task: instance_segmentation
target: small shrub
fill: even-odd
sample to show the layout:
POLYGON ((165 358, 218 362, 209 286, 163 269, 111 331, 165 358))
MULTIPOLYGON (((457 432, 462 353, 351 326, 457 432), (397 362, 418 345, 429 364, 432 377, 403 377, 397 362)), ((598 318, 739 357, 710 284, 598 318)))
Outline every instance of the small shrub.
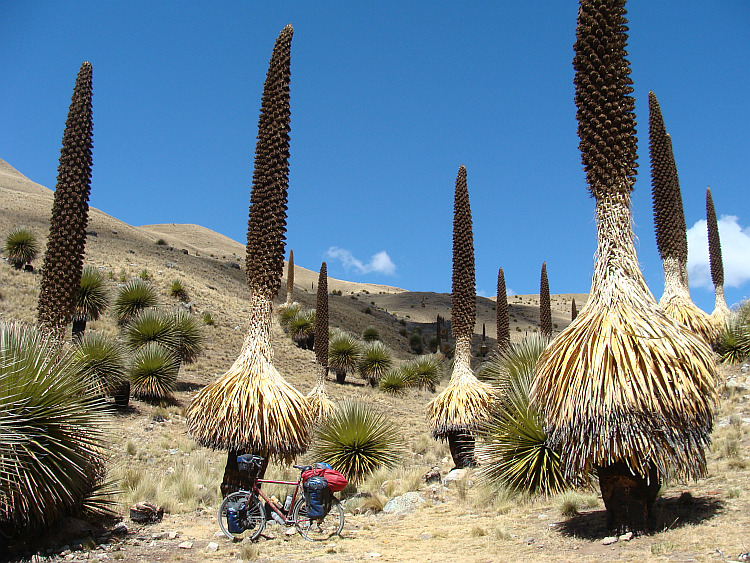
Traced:
POLYGON ((372 315, 373 314, 372 310, 369 306, 364 309, 364 314, 372 315))
POLYGON ((4 243, 4 250, 7 255, 9 261, 13 267, 19 270, 23 268, 25 264, 30 263, 36 256, 38 252, 38 243, 33 231, 25 227, 19 227, 10 231, 6 237, 4 243))
POLYGON ((411 333, 409 340, 409 345, 413 353, 418 354, 423 354, 423 341, 421 333, 416 330, 411 333))
POLYGON ((215 325, 215 321, 211 313, 207 311, 204 311, 202 315, 202 320, 204 324, 209 326, 213 326, 215 325))
POLYGON ((151 276, 147 269, 144 268, 139 272, 138 277, 143 280, 148 280, 152 277, 151 276))
POLYGON ((380 340, 380 334, 378 330, 375 326, 370 325, 364 329, 362 334, 362 338, 365 342, 378 341, 380 340))
POLYGON ((159 238, 156 242, 155 244, 158 245, 162 246, 167 244, 165 240, 163 238, 159 238))
POLYGON ((174 279, 170 285, 169 292, 170 296, 178 299, 182 301, 188 301, 188 296, 186 288, 183 282, 178 279, 174 279))

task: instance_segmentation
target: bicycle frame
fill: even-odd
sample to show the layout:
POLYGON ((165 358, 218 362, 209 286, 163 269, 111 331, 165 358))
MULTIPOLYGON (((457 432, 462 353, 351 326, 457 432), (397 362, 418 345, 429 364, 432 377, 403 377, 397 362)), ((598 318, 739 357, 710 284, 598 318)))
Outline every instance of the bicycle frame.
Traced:
POLYGON ((296 502, 298 494, 301 488, 302 483, 301 479, 295 482, 263 479, 257 479, 253 486, 252 492, 257 494, 265 501, 266 507, 270 508, 285 520, 285 524, 290 525, 295 524, 289 517, 296 502), (264 494, 259 485, 264 483, 286 485, 295 487, 289 510, 289 514, 286 514, 272 502, 270 498, 264 494))

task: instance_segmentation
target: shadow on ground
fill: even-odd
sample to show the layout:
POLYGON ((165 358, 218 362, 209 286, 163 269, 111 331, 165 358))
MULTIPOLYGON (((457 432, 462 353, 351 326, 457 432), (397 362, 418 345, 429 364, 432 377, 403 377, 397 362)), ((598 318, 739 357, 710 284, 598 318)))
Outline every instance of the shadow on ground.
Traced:
MULTIPOLYGON (((722 511, 724 503, 715 497, 694 497, 689 493, 685 492, 675 497, 657 499, 654 509, 654 513, 650 533, 657 533, 670 529, 675 529, 690 525, 694 525, 714 517, 722 511)), ((613 534, 607 527, 607 516, 605 510, 597 510, 574 516, 559 525, 558 530, 564 535, 589 540, 598 540, 613 534)))

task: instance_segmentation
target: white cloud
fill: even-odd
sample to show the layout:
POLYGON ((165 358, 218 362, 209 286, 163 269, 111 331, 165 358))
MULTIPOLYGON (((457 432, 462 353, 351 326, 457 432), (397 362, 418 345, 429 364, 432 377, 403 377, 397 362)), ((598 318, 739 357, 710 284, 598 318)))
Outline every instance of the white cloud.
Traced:
POLYGON ((341 261, 345 269, 354 268, 359 274, 378 273, 386 275, 395 275, 396 267, 385 250, 379 252, 372 256, 369 263, 365 264, 360 260, 354 257, 350 251, 334 246, 329 248, 326 254, 327 258, 341 261))
MULTIPOLYGON (((724 271, 724 285, 728 287, 739 287, 750 280, 750 227, 743 228, 739 223, 738 217, 724 214, 718 221, 724 271)), ((711 278, 708 252, 707 229, 707 220, 699 220, 687 232, 689 254, 688 261, 688 273, 691 287, 713 288, 713 283, 711 278)))
POLYGON ((513 296, 518 294, 511 288, 506 288, 506 296, 513 296))

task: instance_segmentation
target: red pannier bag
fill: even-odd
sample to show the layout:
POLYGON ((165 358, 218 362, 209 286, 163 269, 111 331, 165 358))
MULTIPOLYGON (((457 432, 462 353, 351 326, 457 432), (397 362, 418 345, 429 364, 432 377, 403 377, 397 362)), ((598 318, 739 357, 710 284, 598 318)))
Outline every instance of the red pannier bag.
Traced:
POLYGON ((343 474, 331 468, 319 467, 317 468, 310 469, 302 473, 302 478, 303 482, 307 481, 310 477, 315 476, 324 477, 328 482, 329 488, 331 492, 338 492, 344 489, 349 482, 343 474))

